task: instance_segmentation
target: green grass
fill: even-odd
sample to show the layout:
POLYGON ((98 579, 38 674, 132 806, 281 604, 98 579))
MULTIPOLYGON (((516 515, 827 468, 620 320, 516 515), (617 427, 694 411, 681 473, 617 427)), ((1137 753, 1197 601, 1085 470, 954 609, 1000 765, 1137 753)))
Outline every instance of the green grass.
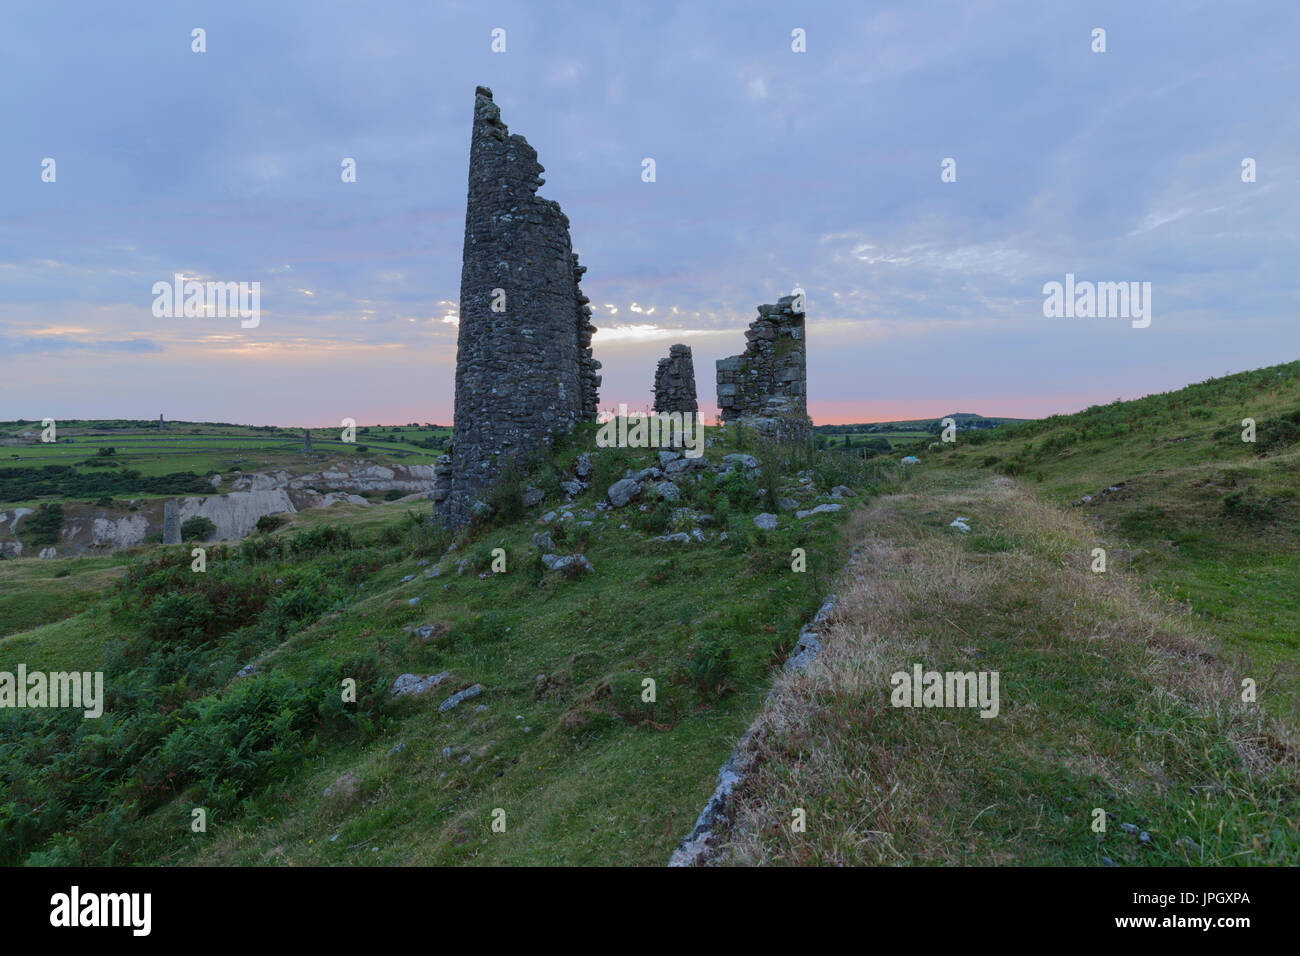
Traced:
MULTIPOLYGON (((988 474, 950 470, 917 478, 907 494, 882 498, 861 530, 865 559, 840 607, 821 658, 808 675, 783 677, 765 708, 761 734, 747 751, 755 769, 740 788, 718 862, 736 864, 1085 866, 1292 865, 1300 855, 1300 781, 1293 723, 1280 726, 1260 704, 1242 701, 1235 661, 1215 658, 1216 641, 1193 617, 1144 590, 1135 574, 1091 572, 1089 533, 1083 522, 988 474), (972 709, 892 707, 891 676, 918 663, 927 671, 998 671, 1000 710, 992 719, 972 709), (959 534, 938 516, 970 515, 973 531, 959 534), (788 824, 793 806, 806 811, 807 832, 795 833, 788 824), (1092 829, 1097 809, 1109 815, 1105 833, 1092 829), (1121 823, 1150 834, 1145 842, 1121 823)), ((1262 699, 1282 691, 1266 670, 1257 670, 1262 699)))
POLYGON ((132 559, 125 552, 108 557, 89 557, 49 561, 17 560, 0 561, 0 638, 74 616, 94 605, 107 585, 121 574, 122 567, 132 559))
MULTIPOLYGON (((729 539, 681 545, 651 539, 696 523, 633 505, 587 527, 550 528, 559 553, 584 553, 596 572, 574 578, 540 568, 528 545, 591 430, 556 451, 529 479, 551 496, 522 521, 475 529, 444 556, 449 540, 422 520, 428 508, 340 506, 292 515, 283 529, 210 551, 207 578, 189 577, 187 552, 155 548, 99 559, 0 562, 0 668, 109 669, 113 718, 97 725, 19 716, 0 749, 0 856, 10 862, 217 864, 660 864, 694 821, 736 739, 762 706, 781 708, 785 731, 764 741, 764 768, 747 792, 730 859, 737 862, 1143 864, 1295 862, 1297 817, 1293 738, 1300 715, 1297 463, 1291 415, 1300 405, 1300 362, 1133 401, 957 437, 956 445, 930 449, 934 436, 901 430, 887 459, 823 452, 807 460, 735 433, 709 457, 743 449, 764 459, 764 475, 710 478, 685 494, 729 539), (828 645, 822 677, 783 679, 775 701, 765 698, 777 666, 855 544, 871 555, 856 624, 828 645), (1001 670, 1004 717, 883 707, 880 676, 915 659, 940 669, 1001 670), (860 490, 845 512, 802 522, 783 512, 776 532, 758 532, 751 518, 807 467, 820 494, 843 482, 860 490), (398 673, 451 674, 428 695, 386 703, 384 691, 398 673), (777 824, 793 805, 809 810, 810 838, 796 841, 777 824), (338 681, 353 674, 364 687, 360 705, 342 704, 338 681), (437 704, 474 683, 485 692, 444 714, 437 704), (1258 707, 1243 707, 1238 689, 1243 676, 1258 681, 1258 707), (1087 824, 1099 805, 1116 816, 1101 838, 1087 824), (1106 548, 1111 574, 1088 573, 1092 547, 1106 548), (1241 418, 1259 422, 1261 443, 1239 441, 1241 418), (1150 845, 1120 835, 1120 820, 1150 831, 1150 845), (206 834, 189 830, 194 807, 210 811, 206 834), (809 572, 789 571, 794 547, 807 549, 809 572), (970 535, 947 526, 958 513, 973 519, 970 535), (505 550, 506 572, 492 574, 493 548, 505 550), (923 458, 910 472, 895 464, 909 450, 923 458), (645 678, 657 684, 653 706, 639 698, 645 678), (438 625, 428 642, 411 633, 420 624, 438 625)), ((230 445, 169 456, 131 448, 121 432, 86 437, 119 448, 113 462, 151 474, 210 469, 319 466, 355 452, 324 445, 311 462, 278 432, 214 427, 230 445)), ((597 454, 595 488, 567 507, 580 517, 614 479, 650 456, 606 450, 597 454)), ((419 452, 403 462, 431 460, 426 430, 384 428, 356 440, 419 452)))
MULTIPOLYGON (((345 733, 293 741, 277 757, 256 749, 248 771, 178 778, 176 794, 164 798, 150 782, 168 766, 163 749, 120 778, 117 769, 69 792, 93 795, 60 837, 42 836, 28 806, 50 804, 40 779, 23 777, 31 755, 10 768, 10 786, 23 782, 8 818, 31 820, 20 845, 9 835, 6 858, 42 861, 188 863, 660 863, 692 823, 716 772, 767 689, 770 673, 822 599, 847 551, 841 512, 800 523, 787 513, 774 533, 754 528, 758 489, 744 482, 706 483, 697 494, 729 524, 727 540, 686 545, 651 541, 643 528, 654 514, 629 507, 588 528, 551 529, 560 553, 582 552, 596 571, 576 579, 536 569, 528 546, 550 501, 516 524, 478 530, 441 562, 442 575, 425 578, 420 559, 438 564, 447 541, 417 520, 422 509, 348 506, 298 513, 286 527, 233 548, 210 548, 205 579, 182 576, 152 597, 130 581, 93 607, 61 621, 24 611, 39 626, 0 640, 0 668, 125 667, 137 654, 178 653, 169 678, 156 680, 134 663, 108 682, 134 700, 114 734, 156 734, 141 715, 177 713, 178 728, 212 726, 194 739, 222 739, 228 719, 263 721, 249 687, 321 687, 319 668, 374 667, 384 690, 398 674, 452 672, 446 684, 423 697, 387 703, 345 733), (194 642, 173 629, 193 588, 216 608, 235 608, 240 625, 194 642), (259 541, 290 541, 345 528, 352 542, 344 550, 257 559, 259 541), (707 641, 728 649, 727 666, 701 682, 698 663, 707 641), (276 609, 319 597, 326 606, 284 629, 276 609), (485 693, 444 715, 436 708, 451 692, 478 683, 485 693), (357 791, 352 797, 323 797, 324 788, 343 774, 354 775, 357 791), (207 834, 189 831, 190 811, 198 805, 210 811, 207 834), (409 632, 424 622, 442 625, 436 638, 425 644, 409 632), (644 677, 656 681, 658 700, 648 706, 639 697, 644 677), (790 572, 793 548, 807 550, 808 572, 790 572), (506 573, 488 572, 497 546, 506 552, 506 573), (489 828, 494 808, 506 810, 506 834, 489 828), (232 683, 234 671, 251 661, 259 674, 232 683), (158 617, 167 600, 183 602, 158 617)), ((866 493, 861 462, 825 460, 815 466, 819 487, 848 482, 866 493)), ((100 758, 85 740, 55 737, 86 774, 100 758)), ((597 454, 598 468, 613 472, 648 462, 650 456, 606 451, 597 454)), ((576 441, 557 453, 554 465, 565 471, 583 445, 576 441)), ((752 443, 749 450, 786 472, 795 465, 752 443)), ((605 485, 567 506, 579 514, 594 505, 605 485)), ((190 560, 183 550, 152 549, 180 569, 190 560)))
POLYGON ((1081 510, 1096 526, 1096 545, 1110 550, 1113 561, 1138 572, 1155 592, 1192 609, 1232 652, 1242 654, 1252 667, 1273 671, 1279 686, 1266 703, 1274 713, 1295 715, 1300 694, 1300 576, 1294 572, 1300 548, 1300 446, 1288 442, 1297 434, 1286 426, 1286 414, 1300 407, 1300 361, 1207 381, 1176 391, 986 432, 930 452, 924 467, 933 472, 982 468, 1018 476, 1049 502, 1081 510), (1257 443, 1241 441, 1244 418, 1256 420, 1257 443))
MULTIPOLYGON (((313 430, 313 456, 304 454, 302 429, 264 429, 196 423, 169 423, 164 431, 148 423, 122 423, 123 427, 111 428, 100 422, 59 422, 56 443, 41 443, 39 426, 0 422, 0 435, 14 436, 24 431, 32 432, 32 438, 10 438, 8 443, 0 444, 0 467, 37 468, 46 465, 79 465, 87 461, 140 471, 145 477, 188 471, 203 475, 214 471, 276 469, 304 470, 320 466, 337 456, 363 455, 368 460, 383 464, 418 464, 432 462, 444 449, 427 445, 450 437, 450 428, 359 426, 354 444, 367 446, 364 454, 340 441, 340 429, 313 430), (109 458, 98 457, 99 449, 112 447, 116 452, 109 458)), ((83 466, 89 472, 99 467, 83 466)))

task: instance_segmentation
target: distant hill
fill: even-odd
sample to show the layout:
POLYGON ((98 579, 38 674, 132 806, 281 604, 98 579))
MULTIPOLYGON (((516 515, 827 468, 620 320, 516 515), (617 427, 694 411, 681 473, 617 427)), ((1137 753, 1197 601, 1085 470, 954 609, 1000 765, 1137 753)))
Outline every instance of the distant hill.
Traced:
POLYGON ((943 418, 953 418, 959 431, 997 428, 1003 425, 1021 423, 1029 420, 1016 418, 988 417, 972 413, 953 413, 937 418, 815 426, 814 431, 824 434, 871 434, 904 432, 927 433, 938 433, 943 429, 943 418))

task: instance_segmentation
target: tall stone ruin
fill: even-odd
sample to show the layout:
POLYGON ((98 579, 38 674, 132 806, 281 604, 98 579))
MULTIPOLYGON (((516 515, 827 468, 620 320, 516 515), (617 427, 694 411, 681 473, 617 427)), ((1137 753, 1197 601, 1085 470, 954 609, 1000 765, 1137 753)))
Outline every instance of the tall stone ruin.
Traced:
POLYGON ((810 439, 812 425, 806 409, 807 384, 806 379, 805 318, 803 311, 795 312, 795 296, 784 296, 774 305, 760 305, 758 317, 745 333, 748 343, 744 354, 717 360, 717 397, 721 418, 728 423, 738 420, 762 436, 771 440, 801 442, 810 439))
POLYGON ((163 525, 163 544, 181 544, 181 526, 178 506, 176 500, 166 500, 164 504, 163 525))
POLYGON ((698 405, 691 347, 681 344, 674 344, 670 348, 668 356, 658 361, 656 370, 653 411, 658 412, 698 413, 698 405))
POLYGON ((312 447, 310 429, 305 429, 304 444, 303 449, 304 453, 312 453, 312 447))
POLYGON ((453 436, 449 454, 436 465, 435 515, 451 527, 462 527, 474 516, 479 495, 498 478, 507 460, 544 446, 558 434, 596 418, 600 363, 592 359, 590 308, 578 285, 585 270, 572 250, 568 220, 557 203, 535 195, 544 181, 535 150, 519 134, 510 134, 487 87, 475 91, 461 285, 453 436))

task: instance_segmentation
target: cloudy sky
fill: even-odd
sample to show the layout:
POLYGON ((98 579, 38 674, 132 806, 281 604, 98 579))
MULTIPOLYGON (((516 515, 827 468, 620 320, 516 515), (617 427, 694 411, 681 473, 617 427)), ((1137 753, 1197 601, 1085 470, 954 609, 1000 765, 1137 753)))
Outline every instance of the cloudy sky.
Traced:
POLYGON ((950 2, 518 4, 412 2, 84 2, 4 0, 0 27, 0 418, 138 417, 309 425, 451 420, 461 248, 474 86, 491 86, 505 122, 537 148, 547 182, 540 192, 567 212, 596 314, 595 356, 605 363, 601 407, 648 403, 655 360, 677 341, 693 346, 702 405, 713 413, 715 359, 741 351, 757 306, 802 287, 808 296, 809 410, 819 423, 930 416, 956 411, 1031 417, 1163 390, 1221 374, 1300 358, 1300 110, 1300 4, 1278 2, 950 2), (174 276, 261 283, 261 324, 245 330, 237 318, 155 318, 152 285, 174 276), (1118 318, 1045 318, 1043 285, 1069 273, 1081 280, 1151 282, 1152 324, 1144 329, 1118 318), (356 159, 357 182, 342 183, 343 158, 356 159), (944 159, 955 159, 956 182, 940 180, 944 159), (192 29, 205 30, 206 53, 193 52, 192 29), (505 53, 491 51, 493 29, 505 30, 505 53), (644 158, 655 159, 656 181, 642 181, 644 158), (1244 159, 1255 160, 1256 182, 1242 182, 1244 159), (44 159, 55 159, 55 182, 42 181, 44 159), (1094 52, 1094 28, 1105 29, 1105 53, 1094 52))

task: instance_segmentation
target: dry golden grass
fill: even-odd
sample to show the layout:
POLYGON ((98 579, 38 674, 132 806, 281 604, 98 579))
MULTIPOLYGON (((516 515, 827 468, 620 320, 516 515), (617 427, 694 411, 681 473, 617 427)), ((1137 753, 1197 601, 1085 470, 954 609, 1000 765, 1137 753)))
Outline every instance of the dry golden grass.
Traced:
POLYGON ((1125 863, 1294 862, 1300 809, 1296 735, 1241 698, 1240 679, 1251 676, 1265 689, 1267 677, 1220 658, 1215 643, 1182 608, 1159 605, 1124 573, 1091 571, 1093 536, 1084 518, 1036 498, 1006 477, 987 478, 954 488, 914 486, 910 493, 890 496, 856 516, 860 553, 844 584, 821 654, 806 673, 780 676, 745 750, 750 772, 739 789, 716 862, 738 864, 1096 864, 1106 857, 1125 863), (890 706, 890 675, 918 663, 927 670, 1000 672, 1000 715, 986 720, 973 710, 890 706), (1095 807, 1115 815, 1102 835, 1091 829, 1095 807), (947 526, 958 514, 972 519, 969 536, 947 526), (1130 821, 1152 836, 1145 842, 1117 826, 1130 821), (806 811, 806 833, 791 828, 795 808, 806 811))

